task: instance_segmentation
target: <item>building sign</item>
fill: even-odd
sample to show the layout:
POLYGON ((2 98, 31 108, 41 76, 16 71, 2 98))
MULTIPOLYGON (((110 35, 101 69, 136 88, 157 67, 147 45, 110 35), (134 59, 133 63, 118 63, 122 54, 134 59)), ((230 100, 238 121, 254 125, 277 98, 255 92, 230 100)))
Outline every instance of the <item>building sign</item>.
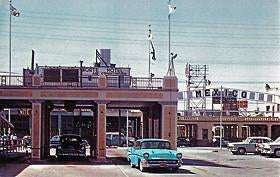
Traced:
POLYGON ((87 75, 97 76, 101 75, 110 76, 130 76, 130 68, 119 68, 103 67, 84 67, 82 70, 83 77, 84 76, 89 76, 87 75))
MULTIPOLYGON (((207 97, 212 98, 213 105, 214 104, 220 104, 221 100, 221 93, 222 95, 222 102, 223 104, 228 103, 236 103, 237 99, 248 100, 258 101, 265 102, 273 102, 273 99, 274 101, 276 95, 265 93, 250 91, 241 90, 237 89, 223 88, 222 93, 220 88, 213 88, 209 89, 201 90, 188 91, 184 94, 182 93, 177 95, 179 100, 196 98, 207 97)), ((247 103, 243 102, 240 102, 242 108, 244 108, 248 107, 248 101, 247 103)))

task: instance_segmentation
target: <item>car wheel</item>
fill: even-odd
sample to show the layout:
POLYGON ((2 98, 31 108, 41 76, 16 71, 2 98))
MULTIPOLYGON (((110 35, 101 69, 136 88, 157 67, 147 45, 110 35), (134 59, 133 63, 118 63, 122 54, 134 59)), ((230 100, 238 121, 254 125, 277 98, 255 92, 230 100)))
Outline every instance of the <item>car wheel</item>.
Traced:
POLYGON ((171 169, 173 173, 174 172, 177 172, 179 168, 177 167, 171 169))
POLYGON ((146 170, 145 166, 144 168, 141 162, 140 160, 138 165, 141 172, 145 172, 146 170))
POLYGON ((280 149, 277 149, 277 151, 276 149, 274 153, 275 157, 278 157, 279 159, 280 155, 280 149))
POLYGON ((247 152, 246 151, 244 148, 239 148, 238 150, 238 154, 243 155, 247 152))

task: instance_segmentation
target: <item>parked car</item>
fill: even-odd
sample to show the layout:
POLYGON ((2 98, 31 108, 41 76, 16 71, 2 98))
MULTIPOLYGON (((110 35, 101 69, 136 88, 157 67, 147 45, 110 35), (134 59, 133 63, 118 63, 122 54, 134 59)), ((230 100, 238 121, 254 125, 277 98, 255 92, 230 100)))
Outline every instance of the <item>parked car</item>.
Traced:
POLYGON ((262 155, 267 155, 271 157, 275 156, 276 157, 280 157, 280 137, 278 137, 275 141, 268 143, 264 144, 261 152, 262 155))
POLYGON ((143 171, 147 170, 149 168, 170 168, 174 171, 177 171, 178 169, 182 164, 182 154, 180 153, 175 150, 171 150, 171 146, 169 141, 168 140, 160 139, 141 139, 136 141, 134 147, 129 147, 127 151, 127 158, 132 168, 138 166, 140 170, 143 171))
POLYGON ((191 146, 191 143, 189 138, 183 137, 178 137, 177 140, 177 147, 187 147, 191 146))
POLYGON ((90 147, 86 140, 83 140, 80 135, 70 134, 66 134, 64 135, 57 135, 52 137, 50 141, 50 156, 60 157, 63 156, 75 156, 88 157, 90 154, 90 147))
MULTIPOLYGON (((213 146, 216 147, 220 146, 220 136, 214 136, 212 142, 213 140, 213 146)), ((221 142, 222 147, 227 147, 229 142, 229 141, 224 140, 223 136, 222 138, 222 142, 221 140, 222 144, 221 142)))
MULTIPOLYGON (((126 138, 123 133, 121 133, 121 137, 119 136, 119 132, 107 132, 106 135, 106 145, 109 146, 126 146, 127 140, 126 142, 126 138)), ((128 146, 133 146, 135 139, 136 138, 130 137, 128 137, 128 146)))
POLYGON ((228 145, 229 150, 234 154, 238 154, 242 155, 246 153, 257 153, 256 149, 257 145, 258 144, 267 143, 272 141, 270 138, 266 137, 248 137, 247 139, 242 142, 230 143, 228 145))

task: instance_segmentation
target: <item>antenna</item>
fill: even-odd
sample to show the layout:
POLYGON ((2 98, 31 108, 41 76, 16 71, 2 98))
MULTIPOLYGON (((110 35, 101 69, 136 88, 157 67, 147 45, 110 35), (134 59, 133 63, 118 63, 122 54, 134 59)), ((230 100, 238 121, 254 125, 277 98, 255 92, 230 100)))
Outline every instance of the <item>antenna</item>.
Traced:
POLYGON ((34 71, 34 58, 35 52, 36 51, 32 50, 32 54, 31 63, 31 70, 34 71))

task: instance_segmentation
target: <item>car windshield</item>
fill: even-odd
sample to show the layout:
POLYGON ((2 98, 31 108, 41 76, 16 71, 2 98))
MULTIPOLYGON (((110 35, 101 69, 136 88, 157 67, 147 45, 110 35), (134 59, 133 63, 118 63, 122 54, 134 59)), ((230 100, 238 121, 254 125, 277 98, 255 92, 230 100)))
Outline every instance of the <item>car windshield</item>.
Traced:
POLYGON ((274 142, 278 143, 279 141, 280 143, 280 137, 278 137, 274 142))
POLYGON ((248 142, 249 143, 251 139, 252 138, 248 138, 244 140, 244 142, 248 142))
POLYGON ((170 149, 171 147, 169 142, 167 141, 145 141, 141 143, 141 149, 170 149))

